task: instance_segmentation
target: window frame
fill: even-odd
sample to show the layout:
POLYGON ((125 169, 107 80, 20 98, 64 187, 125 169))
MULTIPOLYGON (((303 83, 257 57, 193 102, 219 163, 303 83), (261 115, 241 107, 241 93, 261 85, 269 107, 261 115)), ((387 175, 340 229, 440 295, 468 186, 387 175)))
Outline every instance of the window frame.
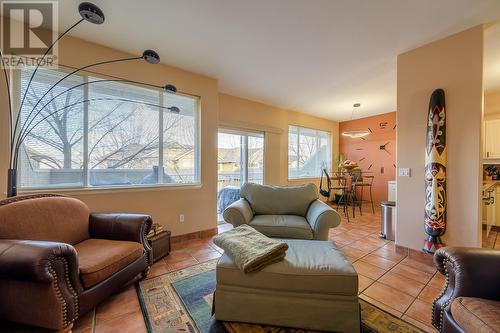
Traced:
MULTIPOLYGON (((55 190, 65 192, 99 192, 113 190, 120 192, 124 191, 139 190, 137 191, 171 188, 202 188, 201 165, 201 105, 202 101, 201 96, 179 92, 174 94, 194 99, 196 101, 194 133, 194 162, 193 175, 197 181, 186 183, 161 183, 163 176, 159 174, 158 184, 137 184, 115 185, 93 186, 89 184, 90 178, 88 143, 89 137, 88 127, 89 123, 89 110, 88 103, 83 103, 83 151, 82 168, 83 180, 81 186, 71 186, 57 185, 45 187, 35 186, 21 186, 21 179, 18 179, 18 193, 47 192, 51 192, 55 190)), ((111 79, 126 80, 126 82, 118 82, 124 84, 149 89, 158 93, 158 105, 163 106, 165 101, 165 93, 160 89, 154 89, 138 82, 113 76, 106 75, 90 71, 83 71, 72 75, 83 77, 83 81, 87 82, 89 78, 96 79, 111 79)), ((22 95, 21 86, 22 86, 21 75, 21 70, 12 71, 11 75, 13 86, 14 101, 19 101, 22 95)), ((161 131, 163 124, 160 120, 163 120, 163 113, 159 112, 159 120, 158 123, 159 141, 158 155, 164 151, 163 135, 161 131)), ((74 70, 74 68, 60 65, 58 69, 50 69, 53 71, 61 72, 66 74, 74 70)), ((89 93, 89 85, 83 85, 83 90, 84 98, 87 98, 89 93)), ((159 155, 158 164, 164 161, 164 156, 159 155)), ((18 177, 22 177, 22 173, 18 165, 18 177)), ((16 108, 16 117, 20 111, 16 108)))
POLYGON ((290 168, 289 164, 290 158, 290 129, 293 127, 297 129, 297 139, 296 143, 297 147, 297 162, 296 170, 299 170, 300 150, 300 130, 302 129, 315 131, 316 137, 315 136, 317 148, 319 144, 320 137, 318 136, 318 132, 327 133, 327 149, 329 156, 328 160, 327 171, 331 172, 332 170, 334 152, 333 151, 333 136, 331 131, 314 128, 298 125, 292 124, 288 124, 287 141, 287 179, 290 180, 318 179, 321 178, 321 173, 315 176, 291 177, 290 172, 290 168))
MULTIPOLYGON (((263 153, 262 180, 262 184, 266 185, 266 165, 265 161, 266 147, 266 138, 267 136, 265 131, 250 130, 246 129, 241 129, 229 127, 220 126, 218 127, 217 136, 221 133, 226 134, 232 134, 241 136, 244 140, 244 149, 242 149, 242 154, 241 158, 245 161, 241 163, 242 166, 245 165, 243 173, 244 177, 244 181, 241 185, 246 182, 248 182, 248 166, 247 168, 248 160, 248 141, 249 137, 262 138, 263 142, 263 148, 262 146, 263 153)), ((219 181, 219 172, 217 172, 217 181, 219 181)), ((219 147, 217 147, 217 152, 218 154, 219 147)), ((217 168, 218 171, 218 165, 217 168)))

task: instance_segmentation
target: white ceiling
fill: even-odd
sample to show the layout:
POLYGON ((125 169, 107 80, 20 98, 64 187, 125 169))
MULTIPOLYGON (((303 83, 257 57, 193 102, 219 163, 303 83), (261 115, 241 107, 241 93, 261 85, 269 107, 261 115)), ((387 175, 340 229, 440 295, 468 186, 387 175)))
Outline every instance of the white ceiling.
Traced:
MULTIPOLYGON (((220 91, 277 106, 336 120, 350 120, 353 102, 360 102, 362 107, 356 110, 355 118, 396 110, 396 58, 398 54, 481 23, 500 19, 500 0, 251 0, 96 0, 95 3, 105 12, 106 22, 102 25, 81 24, 72 34, 79 37, 122 50, 139 54, 148 47, 159 51, 161 62, 219 79, 220 91)), ((77 0, 59 1, 60 30, 65 29, 78 19, 77 0)))

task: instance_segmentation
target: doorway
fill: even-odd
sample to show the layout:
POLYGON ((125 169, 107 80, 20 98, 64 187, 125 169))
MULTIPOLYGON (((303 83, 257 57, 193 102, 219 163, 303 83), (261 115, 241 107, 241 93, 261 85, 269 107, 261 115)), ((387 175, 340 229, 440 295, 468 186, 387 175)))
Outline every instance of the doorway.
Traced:
POLYGON ((249 132, 227 129, 219 129, 218 136, 218 171, 217 194, 217 207, 218 221, 223 222, 222 214, 225 208, 240 198, 240 187, 246 182, 251 182, 260 184, 264 184, 264 133, 258 132, 249 132))

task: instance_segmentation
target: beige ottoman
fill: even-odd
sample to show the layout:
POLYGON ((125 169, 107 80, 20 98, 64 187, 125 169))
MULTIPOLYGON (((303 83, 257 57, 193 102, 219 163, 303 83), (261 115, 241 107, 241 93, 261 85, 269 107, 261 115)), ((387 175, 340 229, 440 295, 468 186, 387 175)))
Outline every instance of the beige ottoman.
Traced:
POLYGON ((327 241, 293 240, 284 240, 290 245, 284 261, 271 265, 256 273, 245 274, 236 267, 230 257, 225 254, 219 259, 216 270, 215 316, 217 320, 253 323, 318 330, 342 332, 360 332, 360 309, 358 299, 358 278, 355 269, 335 245, 327 241))

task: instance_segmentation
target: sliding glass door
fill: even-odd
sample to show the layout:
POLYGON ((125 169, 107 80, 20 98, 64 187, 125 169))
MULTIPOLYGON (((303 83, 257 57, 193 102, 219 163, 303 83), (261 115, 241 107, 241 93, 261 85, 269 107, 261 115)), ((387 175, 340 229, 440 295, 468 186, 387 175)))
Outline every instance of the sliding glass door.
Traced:
POLYGON ((218 198, 217 203, 218 207, 218 219, 223 220, 221 215, 225 208, 233 202, 239 199, 239 190, 242 184, 246 182, 252 182, 262 184, 264 180, 264 134, 220 129, 218 135, 218 198))

